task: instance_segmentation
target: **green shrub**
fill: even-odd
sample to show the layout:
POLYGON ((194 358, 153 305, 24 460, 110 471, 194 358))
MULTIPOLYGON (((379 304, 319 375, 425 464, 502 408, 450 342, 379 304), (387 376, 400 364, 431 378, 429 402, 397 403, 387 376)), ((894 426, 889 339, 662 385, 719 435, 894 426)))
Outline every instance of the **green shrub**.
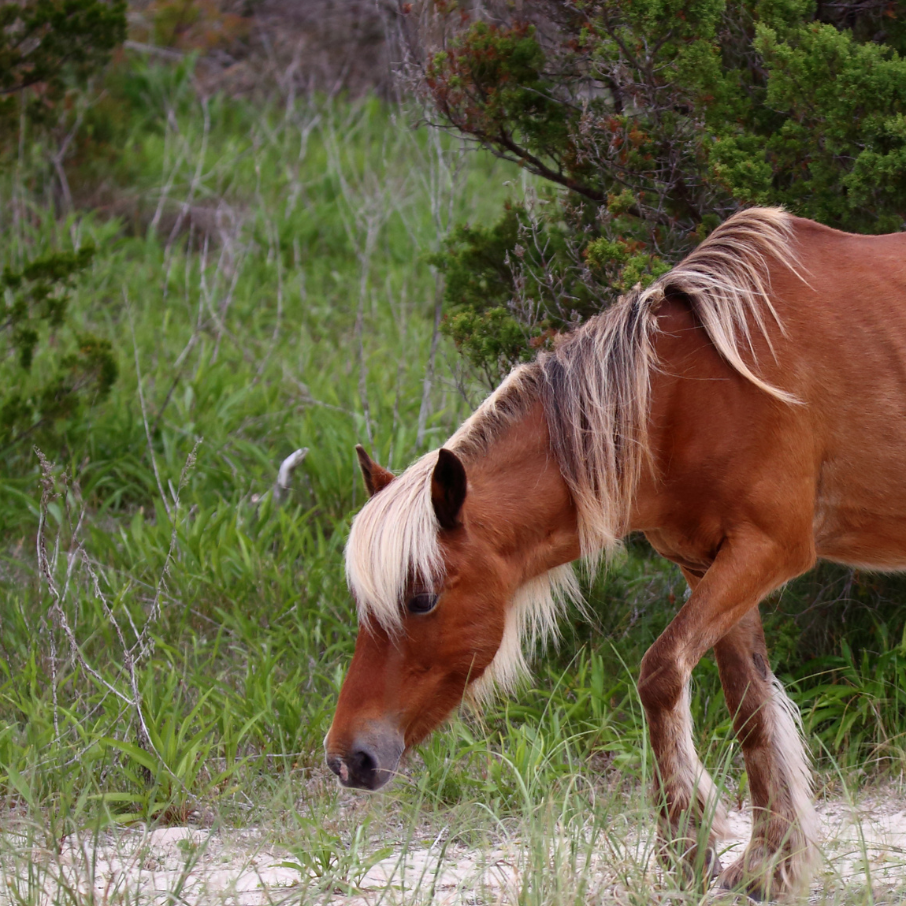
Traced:
POLYGON ((446 329, 464 356, 493 382, 545 340, 546 333, 581 321, 639 283, 648 282, 684 256, 721 221, 745 204, 785 205, 791 211, 849 231, 879 233, 902 228, 906 189, 906 17, 896 4, 815 4, 806 0, 683 3, 678 0, 631 0, 620 4, 536 3, 492 24, 476 21, 444 0, 433 2, 447 29, 440 52, 425 52, 424 89, 442 122, 560 191, 507 210, 495 227, 460 227, 439 259, 447 271, 446 329))
POLYGON ((41 122, 49 119, 68 88, 81 83, 106 63, 112 50, 125 39, 126 19, 126 0, 13 0, 0 6, 0 134, 15 134, 18 115, 23 112, 33 121, 41 122))
POLYGON ((3 293, 3 320, 0 330, 2 389, 0 393, 0 454, 9 468, 22 459, 26 439, 51 451, 60 444, 67 430, 76 430, 88 409, 108 394, 117 376, 117 364, 109 341, 73 331, 67 325, 67 307, 71 290, 78 275, 90 265, 94 256, 94 247, 85 247, 74 253, 51 253, 35 258, 19 270, 4 269, 0 282, 3 293))

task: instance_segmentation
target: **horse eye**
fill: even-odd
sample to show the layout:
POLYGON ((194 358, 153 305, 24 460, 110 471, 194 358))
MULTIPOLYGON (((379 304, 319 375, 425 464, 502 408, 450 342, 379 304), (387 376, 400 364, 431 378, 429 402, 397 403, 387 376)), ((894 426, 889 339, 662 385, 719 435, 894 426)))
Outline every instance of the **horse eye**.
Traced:
POLYGON ((437 595, 428 593, 416 594, 408 600, 407 605, 409 612, 416 614, 425 614, 430 612, 435 606, 438 599, 437 595))

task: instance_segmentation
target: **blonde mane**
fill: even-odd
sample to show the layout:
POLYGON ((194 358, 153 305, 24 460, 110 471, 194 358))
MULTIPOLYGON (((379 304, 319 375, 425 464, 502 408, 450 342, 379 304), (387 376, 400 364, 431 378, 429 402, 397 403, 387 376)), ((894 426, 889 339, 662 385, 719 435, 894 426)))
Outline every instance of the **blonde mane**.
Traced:
MULTIPOLYGON (((736 371, 767 393, 789 404, 797 399, 762 380, 743 359, 745 349, 752 359, 754 336, 764 337, 770 347, 769 320, 783 330, 769 296, 771 260, 796 272, 792 219, 780 208, 755 208, 735 214, 677 266, 646 289, 637 288, 608 310, 592 318, 533 363, 518 367, 455 433, 446 445, 468 463, 478 458, 540 399, 543 403, 554 453, 577 506, 582 553, 593 569, 604 552, 614 547, 626 532, 631 505, 648 452, 647 425, 658 308, 668 295, 684 295, 715 348, 736 371)), ((361 621, 375 620, 391 634, 402 631, 404 593, 413 576, 434 587, 443 581, 443 560, 438 539, 438 524, 431 504, 430 486, 437 450, 424 456, 367 502, 353 522, 346 550, 346 578, 356 599, 361 621)), ((509 604, 504 638, 493 664, 470 692, 483 698, 494 685, 511 688, 525 672, 524 646, 556 637, 558 616, 567 603, 581 598, 573 569, 566 565, 526 584, 509 604)))

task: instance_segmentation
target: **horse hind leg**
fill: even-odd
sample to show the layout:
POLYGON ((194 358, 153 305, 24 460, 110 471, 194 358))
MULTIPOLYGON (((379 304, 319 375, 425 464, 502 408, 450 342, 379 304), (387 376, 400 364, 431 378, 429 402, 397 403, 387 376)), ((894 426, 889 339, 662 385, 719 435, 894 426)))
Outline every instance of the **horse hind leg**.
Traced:
POLYGON ((757 607, 744 616, 714 647, 726 700, 734 719, 734 726, 744 754, 753 811, 752 837, 742 856, 720 874, 720 885, 728 889, 741 890, 760 899, 800 892, 807 884, 816 860, 816 819, 812 804, 809 761, 799 728, 798 712, 770 670, 760 617, 757 607))

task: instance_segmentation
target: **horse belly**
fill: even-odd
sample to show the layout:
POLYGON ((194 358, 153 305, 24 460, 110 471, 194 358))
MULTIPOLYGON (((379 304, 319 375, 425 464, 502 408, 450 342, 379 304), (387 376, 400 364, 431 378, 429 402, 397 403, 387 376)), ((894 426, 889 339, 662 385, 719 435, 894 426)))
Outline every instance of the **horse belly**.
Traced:
POLYGON ((884 571, 906 571, 906 515, 895 517, 884 515, 878 516, 862 512, 842 517, 838 513, 830 520, 820 510, 817 519, 821 522, 816 531, 816 553, 819 558, 860 568, 884 571))
POLYGON ((860 567, 887 570, 906 570, 906 388, 904 386, 902 411, 894 419, 891 412, 880 413, 873 420, 865 410, 847 428, 847 441, 839 444, 837 454, 825 460, 819 472, 814 523, 816 553, 821 558, 860 567))

